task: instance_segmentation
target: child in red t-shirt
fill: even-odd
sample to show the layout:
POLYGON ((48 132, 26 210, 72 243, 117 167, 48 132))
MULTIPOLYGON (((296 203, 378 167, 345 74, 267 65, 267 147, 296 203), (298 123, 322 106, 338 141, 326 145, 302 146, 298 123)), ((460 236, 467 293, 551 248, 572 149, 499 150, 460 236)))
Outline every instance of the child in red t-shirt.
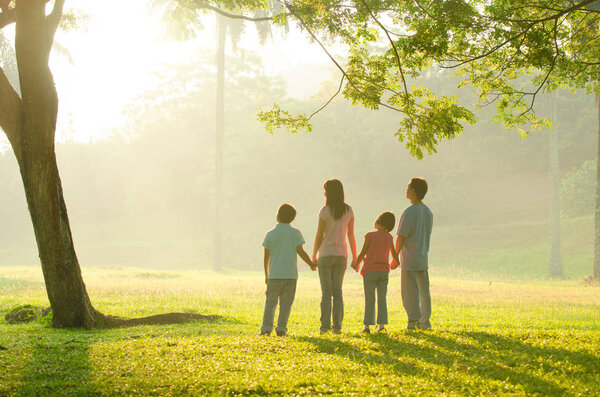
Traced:
POLYGON ((361 273, 363 277, 365 300, 364 328, 363 332, 370 333, 369 325, 375 325, 375 296, 377 293, 377 331, 383 331, 388 321, 386 296, 390 268, 391 269, 395 268, 399 262, 397 253, 394 248, 392 235, 389 232, 393 230, 395 223, 395 217, 393 213, 389 212, 383 212, 377 219, 374 226, 376 230, 365 234, 365 240, 361 251, 355 263, 351 265, 358 273, 360 265, 364 257, 364 264, 361 273), (395 266, 390 267, 389 254, 392 254, 395 266))

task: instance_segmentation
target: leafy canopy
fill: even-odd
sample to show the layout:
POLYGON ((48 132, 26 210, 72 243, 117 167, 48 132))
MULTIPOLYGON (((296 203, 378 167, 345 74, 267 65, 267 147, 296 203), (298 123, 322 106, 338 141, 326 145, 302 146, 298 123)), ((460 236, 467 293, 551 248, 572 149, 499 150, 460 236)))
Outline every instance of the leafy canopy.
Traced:
MULTIPOLYGON (((459 87, 471 86, 479 99, 474 107, 494 104, 496 108, 495 120, 507 128, 516 128, 523 134, 551 123, 535 114, 535 102, 540 93, 550 92, 560 87, 597 93, 596 81, 600 78, 599 22, 600 8, 596 0, 402 0, 279 0, 283 11, 272 17, 273 24, 283 24, 293 21, 325 50, 341 73, 340 92, 352 103, 373 110, 385 108, 402 114, 396 134, 414 156, 422 159, 424 152, 433 153, 441 139, 451 139, 461 132, 465 123, 475 124, 476 118, 472 110, 461 104, 456 96, 439 94, 418 83, 420 75, 433 68, 452 68, 460 78, 459 87), (329 53, 327 46, 334 42, 341 43, 347 51, 343 62, 329 53)), ((259 112, 259 116, 270 133, 281 126, 292 131, 311 130, 310 119, 316 114, 295 116, 275 105, 273 109, 259 112)), ((237 13, 272 7, 266 0, 231 0, 214 3, 192 0, 176 0, 177 4, 197 13, 216 8, 237 13)))

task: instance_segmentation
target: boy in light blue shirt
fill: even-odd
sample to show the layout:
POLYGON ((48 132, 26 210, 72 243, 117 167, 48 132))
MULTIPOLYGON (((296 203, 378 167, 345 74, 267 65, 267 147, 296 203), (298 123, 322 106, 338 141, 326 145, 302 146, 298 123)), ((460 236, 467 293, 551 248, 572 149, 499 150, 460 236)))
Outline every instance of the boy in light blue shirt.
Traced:
POLYGON ((268 335, 272 332, 276 307, 278 300, 280 305, 276 335, 281 336, 287 335, 287 324, 295 294, 298 275, 297 260, 297 254, 310 266, 311 270, 316 270, 316 266, 302 247, 305 242, 301 232, 290 225, 296 215, 296 209, 291 204, 281 204, 277 214, 277 225, 267 233, 262 244, 264 248, 264 260, 265 282, 267 284, 265 305, 261 330, 261 335, 268 335))

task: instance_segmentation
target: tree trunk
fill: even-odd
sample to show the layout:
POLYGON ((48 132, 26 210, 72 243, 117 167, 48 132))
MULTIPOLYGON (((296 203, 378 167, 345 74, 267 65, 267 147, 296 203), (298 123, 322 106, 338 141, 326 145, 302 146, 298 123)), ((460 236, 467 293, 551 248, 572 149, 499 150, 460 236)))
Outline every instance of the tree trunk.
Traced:
POLYGON ((54 150, 54 140, 58 107, 58 99, 52 76, 48 66, 48 59, 50 47, 44 0, 20 1, 17 4, 16 36, 15 43, 22 99, 22 123, 13 147, 19 165, 29 210, 33 225, 48 296, 53 312, 53 327, 81 327, 88 328, 97 326, 102 317, 91 305, 82 277, 73 243, 54 150))
POLYGON ((597 159, 597 176, 596 181, 595 204, 595 228, 594 251, 593 277, 598 280, 600 277, 600 96, 596 96, 596 104, 598 115, 598 126, 597 159))
MULTIPOLYGON (((549 134, 549 168, 550 190, 550 204, 549 208, 550 214, 550 245, 549 278, 563 277, 563 269, 561 253, 560 210, 560 183, 559 162, 558 139, 558 134, 555 127, 550 129, 549 134)), ((549 96, 552 118, 556 120, 556 105, 555 98, 549 96)))
POLYGON ((213 268, 216 270, 222 270, 222 222, 221 209, 223 197, 223 157, 224 123, 224 81, 225 59, 226 25, 222 16, 217 15, 218 40, 217 61, 217 78, 216 109, 216 124, 215 147, 215 206, 213 252, 213 268))

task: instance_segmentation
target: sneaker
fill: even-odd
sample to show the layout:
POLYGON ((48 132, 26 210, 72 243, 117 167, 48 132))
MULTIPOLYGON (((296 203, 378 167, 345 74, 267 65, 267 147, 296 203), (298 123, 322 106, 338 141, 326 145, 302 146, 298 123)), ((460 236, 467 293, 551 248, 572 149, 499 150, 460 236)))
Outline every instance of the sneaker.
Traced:
POLYGON ((416 329, 418 322, 416 321, 412 321, 414 322, 408 322, 407 325, 406 329, 411 330, 412 330, 416 329))
POLYGON ((342 333, 341 330, 337 330, 336 329, 332 330, 332 333, 335 334, 340 334, 342 333))
POLYGON ((363 330, 363 333, 365 333, 369 334, 371 332, 369 326, 365 326, 363 330))
POLYGON ((379 324, 377 327, 377 331, 380 332, 385 331, 385 326, 383 324, 379 324))
POLYGON ((270 333, 272 332, 268 332, 264 331, 260 333, 260 336, 270 336, 270 333))
POLYGON ((284 337, 287 336, 287 332, 277 331, 276 330, 276 335, 280 337, 284 337))

